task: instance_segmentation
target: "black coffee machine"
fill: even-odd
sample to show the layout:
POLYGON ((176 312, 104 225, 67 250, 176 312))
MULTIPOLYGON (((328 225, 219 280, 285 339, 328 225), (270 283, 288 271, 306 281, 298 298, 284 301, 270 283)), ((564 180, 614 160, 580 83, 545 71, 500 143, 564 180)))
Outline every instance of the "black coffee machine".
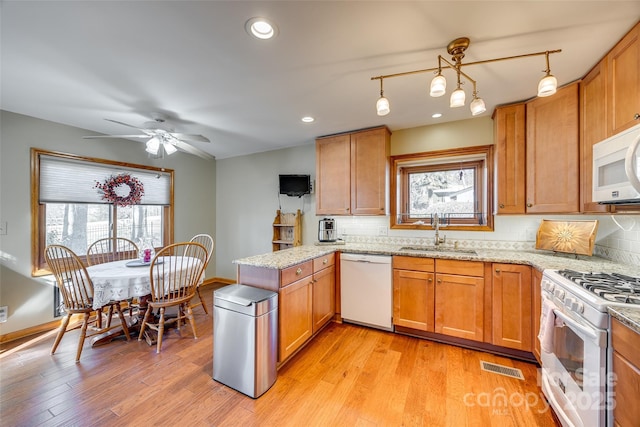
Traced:
POLYGON ((318 238, 319 242, 333 242, 337 241, 337 231, 335 225, 335 220, 330 218, 324 218, 319 221, 318 230, 318 238))

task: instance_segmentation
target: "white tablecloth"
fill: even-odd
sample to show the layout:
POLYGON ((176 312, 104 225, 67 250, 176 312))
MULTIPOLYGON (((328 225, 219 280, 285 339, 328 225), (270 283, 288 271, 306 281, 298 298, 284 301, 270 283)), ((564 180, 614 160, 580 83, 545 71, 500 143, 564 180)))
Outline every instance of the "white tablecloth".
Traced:
MULTIPOLYGON (((87 271, 93 283, 94 289, 93 304, 93 308, 98 309, 106 304, 110 301, 123 301, 130 298, 146 296, 151 294, 150 281, 150 266, 129 267, 125 265, 133 260, 122 260, 87 267, 87 271)), ((204 278, 204 273, 199 281, 202 282, 204 278)))

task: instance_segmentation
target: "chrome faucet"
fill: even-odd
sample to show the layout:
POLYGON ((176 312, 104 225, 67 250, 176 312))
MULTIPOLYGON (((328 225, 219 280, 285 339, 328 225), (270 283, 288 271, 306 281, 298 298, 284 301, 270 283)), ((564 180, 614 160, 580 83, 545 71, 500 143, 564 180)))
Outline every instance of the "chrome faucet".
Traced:
POLYGON ((433 217, 433 224, 435 231, 435 233, 434 244, 437 249, 440 244, 444 244, 446 241, 446 236, 442 237, 443 238, 439 237, 440 220, 438 215, 436 212, 433 217))

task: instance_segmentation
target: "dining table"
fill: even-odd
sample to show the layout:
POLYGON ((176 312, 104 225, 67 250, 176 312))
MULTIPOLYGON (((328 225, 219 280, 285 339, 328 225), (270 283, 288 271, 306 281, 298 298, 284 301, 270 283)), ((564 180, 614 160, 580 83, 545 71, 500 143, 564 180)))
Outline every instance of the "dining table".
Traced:
MULTIPOLYGON (((141 324, 146 308, 146 301, 151 298, 151 262, 145 262, 140 259, 128 259, 93 265, 85 268, 93 284, 93 308, 97 310, 104 306, 111 301, 127 301, 137 297, 140 303, 138 317, 132 316, 128 320, 128 326, 130 330, 141 324)), ((157 264, 170 263, 174 266, 170 273, 179 275, 182 271, 190 269, 191 261, 174 263, 170 259, 176 257, 165 257, 156 261, 157 264)), ((104 337, 98 336, 92 343, 92 347, 109 341, 116 335, 106 333, 104 337)), ((159 268, 157 274, 170 274, 168 269, 159 268)), ((200 278, 199 283, 204 281, 204 272, 200 278)), ((192 262, 201 262, 194 258, 192 262)))

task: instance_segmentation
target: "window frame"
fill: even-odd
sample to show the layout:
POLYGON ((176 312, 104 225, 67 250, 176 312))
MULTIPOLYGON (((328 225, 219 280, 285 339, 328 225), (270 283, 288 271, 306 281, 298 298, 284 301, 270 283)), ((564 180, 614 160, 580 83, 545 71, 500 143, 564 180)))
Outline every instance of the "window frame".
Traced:
MULTIPOLYGON (((111 166, 115 168, 135 169, 165 173, 169 175, 169 205, 162 205, 164 244, 167 245, 173 243, 174 235, 174 171, 170 169, 109 160, 66 153, 44 150, 36 148, 31 148, 31 254, 32 276, 36 277, 51 274, 44 258, 44 252, 46 245, 45 227, 46 215, 46 203, 40 203, 40 162, 41 156, 57 157, 57 158, 111 166)), ((83 262, 86 262, 86 254, 77 254, 83 262)), ((117 222, 114 218, 114 227, 117 227, 117 222)))
POLYGON ((408 176, 411 172, 456 169, 463 165, 475 162, 484 163, 484 167, 478 166, 475 179, 478 191, 475 196, 480 198, 480 204, 486 211, 483 216, 486 220, 486 224, 478 224, 474 221, 457 219, 454 223, 445 225, 447 230, 475 231, 494 231, 493 201, 494 183, 494 162, 492 145, 484 145, 434 151, 391 156, 390 203, 390 228, 395 229, 430 230, 435 228, 429 223, 421 223, 419 219, 404 221, 399 220, 401 208, 408 201, 409 183, 408 176), (478 156, 484 156, 484 161, 478 159, 478 156))

